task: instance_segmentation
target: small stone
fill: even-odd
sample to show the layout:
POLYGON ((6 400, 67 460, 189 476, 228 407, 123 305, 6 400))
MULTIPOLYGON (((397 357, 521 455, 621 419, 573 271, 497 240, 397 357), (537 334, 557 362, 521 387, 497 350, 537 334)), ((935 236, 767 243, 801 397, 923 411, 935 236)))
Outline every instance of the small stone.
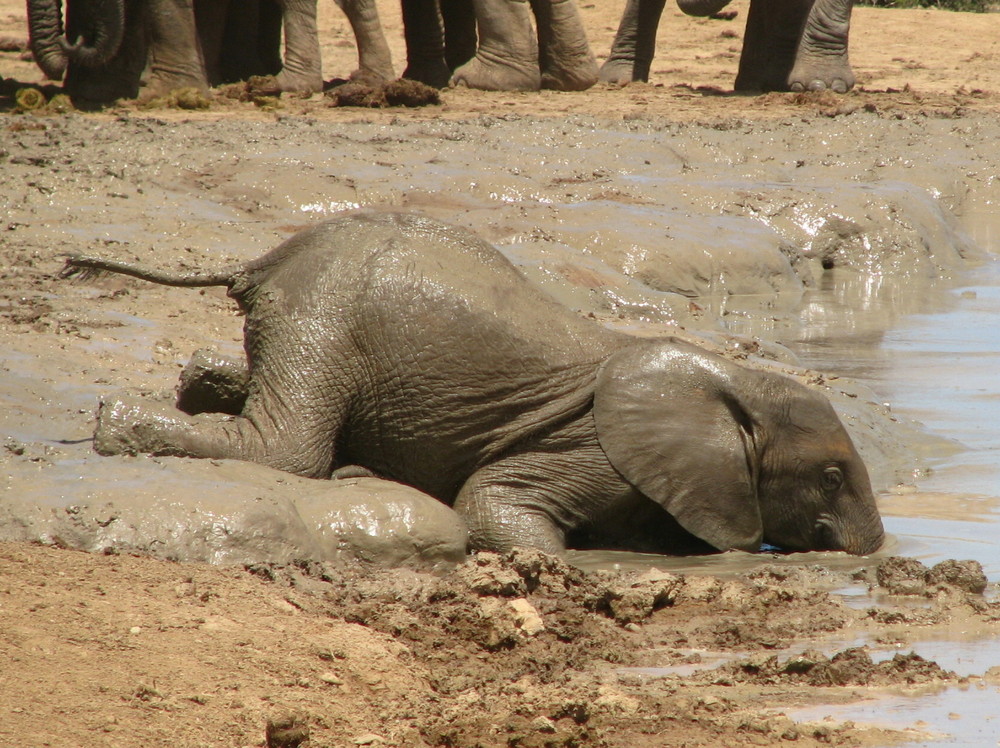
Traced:
POLYGON ((353 743, 360 746, 377 744, 386 742, 384 737, 374 733, 367 733, 354 738, 353 743))
POLYGON ((518 598, 513 600, 508 601, 508 605, 514 612, 515 623, 522 632, 529 636, 533 636, 545 629, 545 625, 540 615, 535 607, 526 598, 518 598))
POLYGON ((338 686, 343 685, 344 681, 332 672, 324 672, 318 676, 319 680, 326 684, 338 686))
POLYGON ((134 626, 129 629, 129 633, 133 635, 137 635, 141 633, 142 629, 138 626, 134 626))

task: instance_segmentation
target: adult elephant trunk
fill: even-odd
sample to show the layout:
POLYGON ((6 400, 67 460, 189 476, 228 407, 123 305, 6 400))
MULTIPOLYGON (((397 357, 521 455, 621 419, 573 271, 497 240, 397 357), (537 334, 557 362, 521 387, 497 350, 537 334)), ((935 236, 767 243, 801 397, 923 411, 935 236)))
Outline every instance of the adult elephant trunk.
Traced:
POLYGON ((27 4, 30 46, 35 61, 48 78, 52 80, 61 80, 65 72, 67 64, 67 57, 63 47, 64 35, 61 0, 29 0, 27 4))
POLYGON ((685 15, 700 17, 706 17, 718 12, 728 5, 731 0, 677 0, 678 7, 685 15))
POLYGON ((91 0, 86 7, 86 14, 81 18, 75 11, 74 7, 70 7, 71 20, 68 24, 69 30, 75 38, 71 43, 65 36, 59 42, 70 62, 86 67, 98 67, 110 61, 118 52, 121 46, 124 34, 125 18, 125 0, 91 0))

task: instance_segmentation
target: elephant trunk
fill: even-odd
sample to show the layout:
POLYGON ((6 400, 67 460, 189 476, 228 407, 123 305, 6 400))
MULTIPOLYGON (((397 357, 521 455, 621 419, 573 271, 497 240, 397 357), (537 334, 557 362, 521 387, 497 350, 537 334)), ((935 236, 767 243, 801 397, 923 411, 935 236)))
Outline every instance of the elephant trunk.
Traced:
POLYGON ((677 0, 678 7, 685 15, 700 17, 706 17, 714 14, 722 10, 725 6, 729 4, 730 0, 677 0))
POLYGON ((67 57, 63 47, 64 35, 61 0, 29 0, 27 5, 30 46, 35 61, 47 77, 52 80, 61 80, 66 71, 67 57))
POLYGON ((862 522, 853 517, 845 522, 843 518, 837 519, 830 515, 823 515, 817 523, 816 529, 819 540, 816 547, 826 550, 841 550, 853 555, 865 556, 873 553, 882 545, 884 538, 884 529, 878 513, 874 510, 867 514, 862 522))
POLYGON ((69 61, 88 67, 97 67, 106 63, 113 58, 120 48, 124 35, 125 15, 124 0, 102 0, 92 4, 93 10, 88 15, 86 29, 92 33, 93 39, 88 39, 86 33, 80 33, 75 41, 71 43, 64 37, 58 40, 69 61))

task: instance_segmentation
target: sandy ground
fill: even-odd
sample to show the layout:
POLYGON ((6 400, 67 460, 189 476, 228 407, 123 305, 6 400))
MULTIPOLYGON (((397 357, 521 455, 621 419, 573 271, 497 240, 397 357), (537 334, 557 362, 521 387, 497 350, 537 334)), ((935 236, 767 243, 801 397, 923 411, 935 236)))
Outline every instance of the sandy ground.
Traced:
MULTIPOLYGON (((226 746, 309 745, 469 746, 876 745, 920 735, 834 722, 797 724, 783 714, 794 706, 851 702, 881 693, 997 683, 995 671, 964 679, 905 652, 920 637, 996 637, 1000 612, 971 565, 949 564, 931 570, 893 557, 844 566, 835 558, 762 560, 728 576, 583 572, 538 554, 481 555, 450 571, 388 571, 328 561, 207 565, 116 552, 81 554, 77 537, 54 535, 44 543, 0 543, 0 744, 70 746, 226 746), (897 647, 899 656, 877 664, 857 642, 897 647), (844 603, 844 589, 871 590, 862 605, 844 603)), ((515 147, 536 159, 545 198, 580 194, 636 216, 651 199, 614 181, 604 155, 580 154, 571 141, 599 128, 649 138, 671 135, 678 172, 751 175, 763 183, 779 179, 759 154, 781 142, 792 174, 847 173, 830 143, 850 143, 870 169, 934 193, 955 216, 984 215, 995 202, 995 117, 1000 101, 1000 16, 859 8, 854 14, 852 57, 860 87, 848 96, 731 94, 746 3, 734 22, 665 17, 650 84, 577 93, 511 94, 445 90, 442 105, 417 110, 329 108, 322 97, 288 100, 275 112, 220 96, 208 111, 142 110, 130 105, 101 114, 40 117, 3 114, 0 120, 0 215, 2 372, 5 496, 73 493, 67 475, 105 474, 104 492, 141 492, 151 481, 171 486, 229 465, 171 469, 169 461, 101 460, 88 454, 93 402, 106 390, 125 386, 152 394, 169 391, 181 361, 204 342, 237 349, 240 322, 222 294, 144 288, 112 278, 92 287, 62 285, 54 279, 61 253, 84 249, 191 266, 256 255, 308 220, 312 210, 291 210, 280 196, 301 180, 319 204, 385 203, 452 215, 496 241, 526 230, 531 209, 473 186, 437 190, 427 179, 462 181, 463 175, 434 171, 453 162, 449 144, 481 139, 524 125, 515 147), (341 171, 297 171, 325 145, 333 144, 341 171), (914 170, 907 158, 928 159, 935 150, 948 153, 941 164, 914 170), (507 213, 475 202, 514 203, 507 213), (722 136, 738 132, 731 150, 722 136)), ((328 79, 347 74, 355 64, 348 29, 332 3, 322 3, 324 65, 328 79)), ((598 57, 607 52, 622 4, 585 4, 583 15, 598 57)), ((0 75, 24 84, 40 75, 16 50, 0 53, 0 75)), ((0 38, 24 39, 23 5, 0 0, 0 38)), ((398 61, 402 60, 397 7, 383 2, 383 17, 398 61)), ((930 275, 946 274, 961 263, 939 257, 916 264, 930 275)), ((573 267, 557 278, 596 289, 604 282, 573 267)), ((684 302, 686 325, 710 327, 700 305, 684 302)), ((520 190, 516 165, 506 165, 502 192, 520 190)), ((757 211, 765 202, 742 192, 733 203, 757 211)), ((920 203, 906 190, 893 206, 920 203)))

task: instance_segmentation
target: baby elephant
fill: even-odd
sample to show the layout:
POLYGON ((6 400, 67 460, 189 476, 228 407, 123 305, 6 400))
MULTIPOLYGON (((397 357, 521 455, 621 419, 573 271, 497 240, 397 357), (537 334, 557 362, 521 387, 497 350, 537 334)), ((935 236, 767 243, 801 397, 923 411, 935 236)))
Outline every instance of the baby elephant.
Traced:
POLYGON ((753 370, 674 339, 641 339, 611 331, 568 310, 527 281, 495 248, 465 230, 412 214, 353 213, 304 230, 258 260, 210 273, 174 274, 83 256, 68 260, 64 277, 108 270, 173 286, 225 286, 245 314, 246 398, 239 416, 186 413, 125 398, 103 402, 94 444, 101 453, 146 453, 255 461, 303 476, 329 478, 340 468, 357 465, 385 478, 409 484, 455 507, 468 524, 473 548, 500 550, 524 545, 550 552, 585 546, 673 553, 704 549, 757 551, 762 541, 787 550, 840 550, 863 555, 878 549, 884 534, 865 467, 827 399, 781 374, 753 370))

